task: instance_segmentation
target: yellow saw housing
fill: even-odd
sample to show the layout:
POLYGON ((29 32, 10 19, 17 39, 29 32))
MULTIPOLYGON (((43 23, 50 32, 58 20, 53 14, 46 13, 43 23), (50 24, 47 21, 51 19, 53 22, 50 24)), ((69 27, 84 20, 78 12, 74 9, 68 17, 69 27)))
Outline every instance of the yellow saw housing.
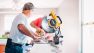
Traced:
POLYGON ((57 15, 56 15, 54 10, 52 10, 50 14, 51 17, 52 15, 52 17, 56 22, 56 26, 54 27, 59 27, 60 25, 59 21, 56 19, 58 18, 57 15))

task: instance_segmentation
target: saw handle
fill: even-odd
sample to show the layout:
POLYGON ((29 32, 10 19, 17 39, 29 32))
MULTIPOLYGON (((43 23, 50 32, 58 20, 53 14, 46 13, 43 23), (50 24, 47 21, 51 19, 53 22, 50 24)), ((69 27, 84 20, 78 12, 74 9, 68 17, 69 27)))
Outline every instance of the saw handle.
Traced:
POLYGON ((60 22, 61 25, 62 23, 62 21, 60 17, 58 15, 57 17, 59 18, 60 22))

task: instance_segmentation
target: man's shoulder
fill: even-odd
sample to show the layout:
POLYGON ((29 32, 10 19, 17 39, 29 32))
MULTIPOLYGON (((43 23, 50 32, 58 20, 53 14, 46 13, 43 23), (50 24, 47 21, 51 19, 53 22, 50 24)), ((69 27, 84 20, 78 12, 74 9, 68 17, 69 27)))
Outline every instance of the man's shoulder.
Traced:
POLYGON ((15 18, 17 19, 21 19, 19 20, 24 19, 22 14, 20 12, 18 15, 17 14, 15 18))
POLYGON ((15 16, 17 17, 22 17, 22 14, 20 13, 15 16))

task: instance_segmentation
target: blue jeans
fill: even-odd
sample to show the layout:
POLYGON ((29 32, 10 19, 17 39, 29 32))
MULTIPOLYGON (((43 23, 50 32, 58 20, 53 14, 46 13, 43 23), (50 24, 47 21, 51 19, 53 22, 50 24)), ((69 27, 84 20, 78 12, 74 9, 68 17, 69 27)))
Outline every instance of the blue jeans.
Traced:
POLYGON ((22 46, 13 44, 11 39, 8 38, 7 43, 5 49, 5 53, 23 53, 23 51, 22 46))

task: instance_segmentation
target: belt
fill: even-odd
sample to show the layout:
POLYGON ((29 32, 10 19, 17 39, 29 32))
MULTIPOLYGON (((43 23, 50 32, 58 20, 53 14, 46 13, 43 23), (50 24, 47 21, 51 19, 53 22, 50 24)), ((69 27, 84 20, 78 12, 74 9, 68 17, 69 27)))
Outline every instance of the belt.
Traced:
MULTIPOLYGON (((16 46, 20 46, 21 48, 22 44, 20 44, 12 42, 12 45, 16 46)), ((32 45, 33 47, 34 43, 32 44, 30 44, 26 43, 25 46, 32 45)))
POLYGON ((16 46, 20 46, 21 48, 22 44, 20 44, 12 42, 12 45, 16 46))
POLYGON ((27 45, 32 45, 33 47, 34 43, 30 44, 27 43, 24 45, 29 46, 27 45))
MULTIPOLYGON (((12 45, 16 46, 20 46, 21 48, 22 44, 17 43, 13 42, 12 43, 12 39, 8 38, 8 40, 11 40, 11 41, 10 41, 12 45)), ((32 45, 33 47, 34 43, 30 44, 27 43, 24 45, 29 46, 27 45, 32 45)))

